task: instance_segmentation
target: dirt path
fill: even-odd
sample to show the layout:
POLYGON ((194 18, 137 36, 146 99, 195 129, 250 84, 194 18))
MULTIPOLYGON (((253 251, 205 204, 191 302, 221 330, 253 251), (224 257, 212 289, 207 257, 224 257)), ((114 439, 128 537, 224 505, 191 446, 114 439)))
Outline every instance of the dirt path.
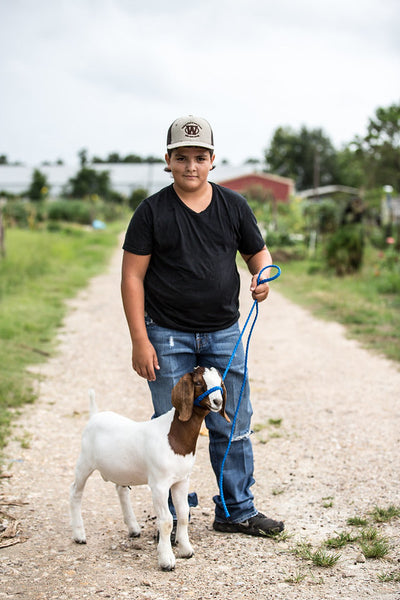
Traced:
MULTIPOLYGON (((400 572, 400 519, 378 526, 390 542, 389 560, 357 562, 360 549, 355 543, 340 551, 342 559, 332 568, 318 568, 294 555, 293 549, 299 541, 310 542, 315 550, 325 539, 350 528, 345 523, 349 517, 366 515, 374 506, 399 505, 400 370, 393 364, 360 348, 354 341, 347 340, 340 325, 318 321, 273 291, 261 308, 249 355, 255 429, 260 430, 253 436, 257 482, 254 488, 258 509, 285 521, 288 539, 283 541, 218 534, 212 530, 213 510, 212 495, 218 491, 209 465, 206 436, 200 438, 191 487, 198 492, 200 504, 193 512, 190 534, 196 555, 190 561, 178 560, 175 572, 165 574, 157 569, 153 513, 149 490, 145 487, 132 490, 133 505, 143 529, 141 539, 128 540, 114 489, 95 474, 88 482, 82 506, 88 539, 86 547, 71 542, 68 509, 68 493, 79 448, 81 432, 87 420, 88 388, 95 387, 100 408, 113 410, 140 420, 151 416, 150 397, 146 384, 130 368, 130 343, 119 294, 120 253, 116 253, 106 274, 96 278, 71 304, 71 310, 60 333, 59 354, 40 368, 41 377, 39 401, 24 410, 12 436, 29 442, 29 448, 23 449, 20 441, 12 440, 7 449, 9 478, 2 481, 3 500, 22 499, 27 505, 0 507, 20 520, 19 533, 26 541, 0 550, 0 598, 72 600, 104 598, 225 600, 244 599, 395 599, 400 599, 399 582, 380 582, 378 574, 400 572), (282 420, 280 426, 269 424, 269 419, 282 420)), ((247 292, 249 283, 247 275, 243 286, 242 315, 248 314, 250 303, 247 292)))

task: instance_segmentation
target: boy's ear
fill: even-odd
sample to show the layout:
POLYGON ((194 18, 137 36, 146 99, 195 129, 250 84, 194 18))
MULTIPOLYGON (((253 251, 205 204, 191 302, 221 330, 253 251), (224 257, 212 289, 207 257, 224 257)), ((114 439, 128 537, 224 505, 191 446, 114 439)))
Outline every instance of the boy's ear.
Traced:
POLYGON ((167 165, 164 169, 164 171, 169 172, 171 172, 170 163, 170 157, 167 152, 165 155, 165 160, 167 164, 167 165))

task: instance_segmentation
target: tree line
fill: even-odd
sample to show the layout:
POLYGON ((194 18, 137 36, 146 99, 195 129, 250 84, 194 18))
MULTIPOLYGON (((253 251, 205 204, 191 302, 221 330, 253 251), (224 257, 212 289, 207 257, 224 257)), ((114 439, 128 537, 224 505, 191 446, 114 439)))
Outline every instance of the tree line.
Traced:
MULTIPOLYGON (((400 102, 386 107, 379 107, 370 119, 364 136, 359 136, 339 150, 335 148, 330 139, 321 128, 311 129, 303 126, 298 130, 284 126, 278 127, 274 132, 270 143, 265 151, 263 163, 251 158, 246 161, 247 164, 258 164, 261 170, 294 179, 297 191, 333 184, 336 184, 368 190, 390 186, 395 190, 400 191, 400 102)), ((103 159, 97 156, 89 157, 86 149, 82 149, 78 154, 80 161, 80 170, 69 181, 64 194, 68 197, 81 198, 91 194, 97 194, 107 200, 115 198, 108 172, 91 168, 96 164, 123 163, 162 163, 163 159, 152 156, 144 157, 135 154, 121 155, 117 152, 111 153, 103 159)), ((48 193, 49 185, 46 177, 39 169, 35 169, 27 195, 33 200, 40 200, 43 196, 43 190, 48 193)), ((1 155, 0 164, 8 164, 6 155, 1 155)))

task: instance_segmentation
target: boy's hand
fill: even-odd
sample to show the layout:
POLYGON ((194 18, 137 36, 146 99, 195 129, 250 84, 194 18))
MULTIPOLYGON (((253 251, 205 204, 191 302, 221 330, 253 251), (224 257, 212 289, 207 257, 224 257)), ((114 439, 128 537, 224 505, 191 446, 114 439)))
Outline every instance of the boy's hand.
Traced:
POLYGON ((252 296, 255 301, 260 302, 264 300, 268 297, 269 291, 269 287, 268 283, 261 283, 257 286, 258 273, 253 275, 250 287, 250 291, 252 292, 252 296))
POLYGON ((150 381, 155 381, 156 379, 155 371, 160 369, 157 355, 153 346, 148 339, 142 341, 133 343, 132 350, 132 367, 138 374, 140 376, 150 381))

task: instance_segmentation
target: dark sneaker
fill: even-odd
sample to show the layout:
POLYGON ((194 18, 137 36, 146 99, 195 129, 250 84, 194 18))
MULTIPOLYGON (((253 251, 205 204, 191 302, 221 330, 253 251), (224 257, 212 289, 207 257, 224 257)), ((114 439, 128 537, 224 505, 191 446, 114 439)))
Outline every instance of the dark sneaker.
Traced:
POLYGON ((243 522, 236 523, 228 521, 218 522, 220 521, 214 521, 213 526, 214 530, 226 533, 241 533, 249 535, 269 537, 279 534, 284 528, 284 523, 281 521, 276 521, 267 517, 261 513, 259 513, 243 522))

